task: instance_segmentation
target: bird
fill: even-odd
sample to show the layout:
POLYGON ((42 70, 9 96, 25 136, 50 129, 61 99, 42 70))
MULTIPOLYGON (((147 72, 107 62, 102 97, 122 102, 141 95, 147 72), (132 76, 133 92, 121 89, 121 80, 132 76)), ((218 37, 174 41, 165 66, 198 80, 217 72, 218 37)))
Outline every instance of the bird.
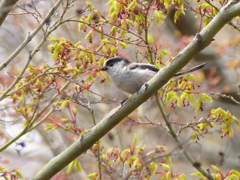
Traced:
MULTIPOLYGON (((131 62, 127 59, 122 57, 116 56, 118 57, 113 57, 106 60, 100 70, 105 72, 119 89, 127 93, 132 94, 138 91, 142 86, 144 84, 150 80, 150 79, 156 75, 159 70, 159 69, 155 67, 155 65, 144 63, 131 62)), ((194 71, 201 69, 205 66, 206 62, 201 64, 193 67, 189 69, 177 72, 174 76, 175 77, 180 77, 188 74, 194 71)))

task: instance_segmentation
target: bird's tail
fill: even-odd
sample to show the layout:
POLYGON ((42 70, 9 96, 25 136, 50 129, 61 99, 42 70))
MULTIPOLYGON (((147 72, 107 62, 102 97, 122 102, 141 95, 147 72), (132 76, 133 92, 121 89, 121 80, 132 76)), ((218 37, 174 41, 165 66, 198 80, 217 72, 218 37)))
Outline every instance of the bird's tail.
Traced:
POLYGON ((203 68, 204 67, 206 63, 202 63, 202 64, 195 66, 189 69, 177 72, 174 76, 175 77, 183 76, 195 71, 196 71, 203 68))

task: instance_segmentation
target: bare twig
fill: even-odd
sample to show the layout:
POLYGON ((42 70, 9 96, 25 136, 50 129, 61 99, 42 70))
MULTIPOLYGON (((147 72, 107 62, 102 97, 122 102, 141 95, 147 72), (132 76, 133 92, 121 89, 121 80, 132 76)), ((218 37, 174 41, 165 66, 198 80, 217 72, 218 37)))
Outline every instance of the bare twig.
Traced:
POLYGON ((29 33, 27 37, 11 55, 0 65, 0 71, 6 67, 21 51, 32 39, 42 28, 45 24, 50 18, 54 13, 57 9, 60 4, 61 4, 63 0, 58 0, 56 3, 48 13, 38 26, 32 33, 29 33))

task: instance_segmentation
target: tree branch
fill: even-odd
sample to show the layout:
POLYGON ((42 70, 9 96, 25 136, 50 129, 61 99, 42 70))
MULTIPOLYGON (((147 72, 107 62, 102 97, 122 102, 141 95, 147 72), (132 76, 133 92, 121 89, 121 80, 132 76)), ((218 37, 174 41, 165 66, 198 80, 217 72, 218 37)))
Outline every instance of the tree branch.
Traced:
POLYGON ((0 27, 11 10, 14 5, 15 4, 16 4, 18 0, 3 0, 0 6, 0 27))

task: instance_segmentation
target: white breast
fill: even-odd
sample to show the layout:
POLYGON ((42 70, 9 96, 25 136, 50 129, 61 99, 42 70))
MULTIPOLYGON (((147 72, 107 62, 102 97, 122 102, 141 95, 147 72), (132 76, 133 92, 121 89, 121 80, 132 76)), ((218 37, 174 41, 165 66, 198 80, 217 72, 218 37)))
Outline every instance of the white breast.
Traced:
POLYGON ((149 69, 144 70, 134 69, 127 69, 126 67, 122 67, 124 68, 120 71, 118 70, 112 71, 114 72, 109 73, 109 76, 118 88, 128 93, 132 94, 134 93, 141 88, 141 86, 152 78, 156 73, 156 72, 148 70, 149 69))

